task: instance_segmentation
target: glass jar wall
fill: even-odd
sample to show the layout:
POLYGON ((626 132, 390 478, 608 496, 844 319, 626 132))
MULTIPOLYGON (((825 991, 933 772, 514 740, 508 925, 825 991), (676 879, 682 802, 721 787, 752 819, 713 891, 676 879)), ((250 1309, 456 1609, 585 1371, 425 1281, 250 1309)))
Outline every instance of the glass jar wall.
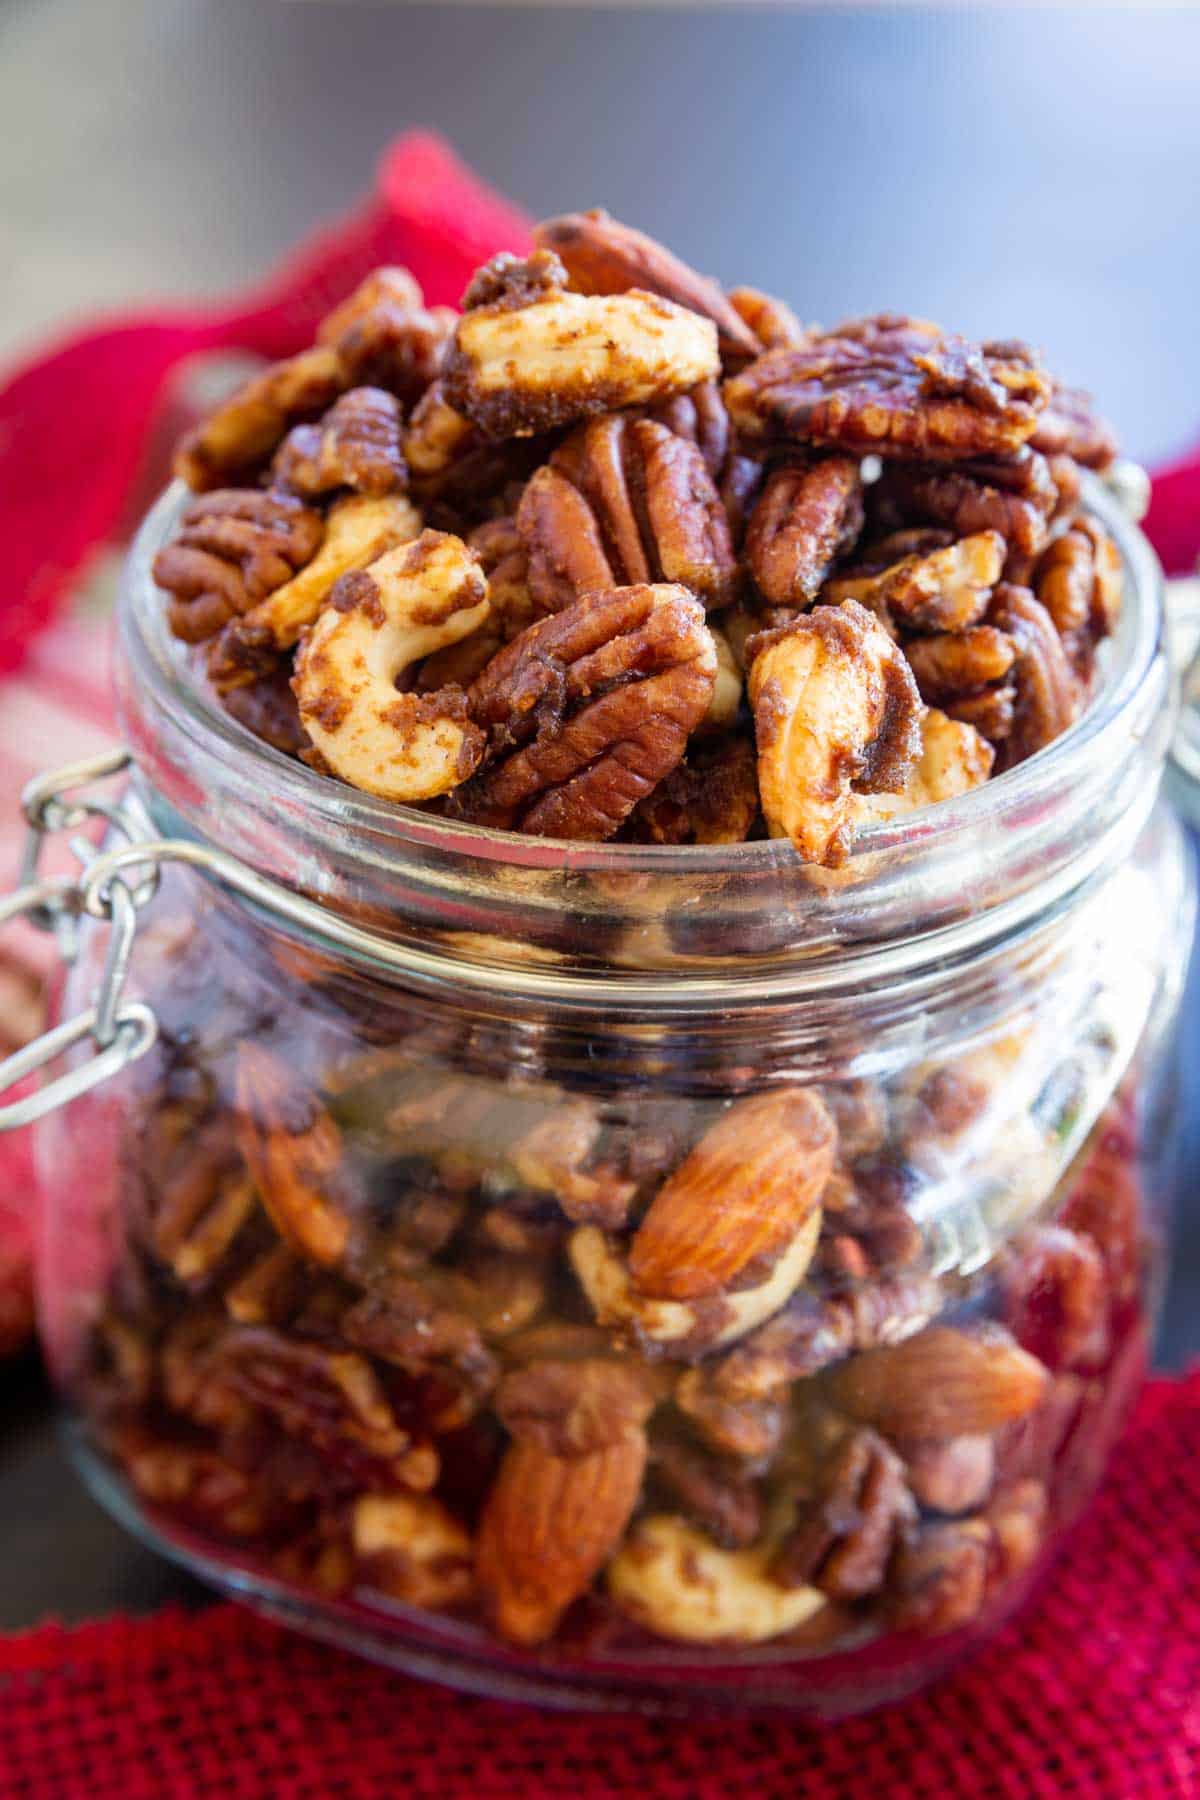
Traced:
MULTIPOLYGON (((807 870, 773 842, 699 851, 552 846, 397 812, 285 762, 208 705, 159 627, 145 571, 168 514, 160 509, 134 555, 125 614, 125 714, 147 831, 216 845, 284 885, 295 903, 275 909, 189 868, 169 869, 141 919, 129 987, 159 1018, 158 1044, 120 1078, 42 1125, 48 1197, 41 1283, 51 1356, 75 1409, 78 1450, 101 1497, 171 1554, 258 1603, 397 1664, 491 1691, 588 1704, 727 1700, 833 1713, 910 1689, 974 1642, 1021 1599, 1093 1487, 1146 1364, 1161 1270, 1170 1169, 1170 1040, 1193 906, 1179 832, 1153 804, 1169 724, 1158 587, 1138 535, 1110 518, 1126 559, 1129 600, 1104 689, 1084 722, 1032 762, 902 829, 873 829, 843 872, 807 870)), ((105 950, 87 936, 63 1008, 85 1005, 105 950)))

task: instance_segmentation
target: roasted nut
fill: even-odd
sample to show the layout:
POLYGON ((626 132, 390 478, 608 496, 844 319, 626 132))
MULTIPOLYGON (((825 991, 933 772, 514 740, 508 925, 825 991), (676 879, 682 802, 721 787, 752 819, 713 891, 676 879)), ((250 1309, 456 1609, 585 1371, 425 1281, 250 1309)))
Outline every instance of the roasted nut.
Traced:
POLYGON ((264 656, 270 666, 297 642, 305 628, 315 620, 337 581, 346 573, 366 566, 389 550, 416 538, 421 528, 419 516, 405 497, 353 495, 335 501, 327 515, 323 544, 301 572, 231 624, 219 645, 232 669, 241 661, 250 680, 261 674, 264 656))
POLYGON ((1049 388, 1030 352, 1021 345, 973 346, 961 339, 936 335, 936 328, 885 318, 860 322, 852 337, 846 330, 813 337, 800 347, 769 351, 726 384, 725 395, 732 419, 747 441, 824 445, 856 453, 949 460, 1014 452, 1032 435, 1049 388))
POLYGON ((1053 382, 1050 397, 1031 442, 1033 448, 1047 455, 1067 455, 1075 462, 1089 468, 1100 470, 1106 469, 1116 456, 1117 446, 1115 435, 1109 424, 1095 413, 1090 394, 1053 382))
POLYGON ((1092 1241, 1062 1226, 1034 1226, 1018 1236, 1005 1258, 1001 1276, 1005 1320, 1017 1341, 1052 1370, 1102 1365, 1110 1346, 1110 1303, 1108 1275, 1100 1251, 1092 1241))
POLYGON ((212 1449, 126 1428, 116 1440, 113 1447, 137 1494, 153 1506, 168 1506, 187 1517, 233 1538, 255 1537, 286 1520, 287 1509, 266 1492, 253 1473, 234 1466, 212 1449))
POLYGON ((529 1442, 515 1442, 506 1453, 482 1512, 476 1548, 476 1571, 486 1610, 496 1630, 511 1642, 532 1647, 548 1638, 571 1603, 586 1590, 622 1537, 640 1491, 646 1455, 644 1434, 633 1430, 611 1446, 579 1456, 557 1457, 529 1442))
POLYGON ((473 1548, 469 1533, 437 1499, 427 1494, 362 1494, 354 1503, 351 1518, 351 1538, 359 1579, 370 1588, 418 1609, 453 1610, 471 1599, 474 1587, 473 1548))
POLYGON ((637 1623, 662 1637, 687 1642, 752 1644, 776 1638, 805 1624, 827 1604, 824 1596, 815 1587, 783 1587, 766 1572, 770 1552, 764 1547, 726 1551, 683 1519, 669 1515, 652 1515, 639 1520, 607 1571, 607 1589, 614 1604, 637 1623))
POLYGON ((746 841, 758 817, 759 805, 755 750, 743 734, 732 732, 690 746, 686 760, 670 773, 631 812, 624 834, 635 842, 661 844, 722 844, 746 841))
POLYGON ((970 1624, 982 1611, 986 1601, 993 1535, 984 1522, 972 1516, 960 1521, 926 1524, 911 1545, 897 1558, 894 1592, 890 1612, 894 1627, 930 1635, 946 1633, 970 1624))
POLYGON ((764 641, 749 671, 749 695, 756 717, 761 801, 772 836, 789 836, 803 860, 835 866, 845 860, 853 835, 854 792, 902 791, 919 752, 922 707, 907 663, 883 627, 865 610, 850 600, 839 607, 820 606, 764 641))
POLYGON ((758 354, 760 340, 716 282, 697 273, 657 241, 613 219, 601 209, 546 220, 534 227, 534 241, 540 248, 555 253, 565 268, 572 291, 588 295, 619 295, 635 289, 661 296, 715 323, 722 355, 744 358, 758 354))
POLYGON ((424 659, 415 682, 419 691, 433 691, 450 683, 467 687, 503 645, 511 641, 541 614, 530 593, 528 556, 513 517, 491 519, 474 529, 466 540, 469 548, 477 555, 488 581, 489 615, 469 637, 424 659))
POLYGON ((763 1534, 764 1508, 758 1486, 737 1462, 714 1454, 702 1447, 674 1436, 651 1445, 651 1471, 655 1485, 690 1522, 723 1549, 746 1548, 763 1534))
POLYGON ((529 589, 541 612, 557 612, 585 593, 646 582, 679 582, 714 609, 732 599, 735 566, 726 513, 698 448, 653 420, 611 415, 578 428, 527 484, 517 514, 517 526, 529 554, 529 589))
POLYGON ((602 1450, 641 1430, 656 1404, 663 1383, 644 1363, 586 1356, 581 1359, 533 1361, 503 1377, 495 1399, 496 1414, 515 1440, 533 1444, 554 1456, 579 1456, 602 1450))
POLYGON ((381 389, 363 386, 345 392, 322 419, 315 424, 295 426, 282 443, 272 462, 272 484, 308 498, 319 498, 343 487, 378 498, 404 487, 407 473, 400 445, 400 407, 393 395, 381 389))
POLYGON ((653 294, 633 290, 614 295, 584 295, 526 280, 527 265, 512 264, 479 290, 486 297, 459 319, 442 377, 446 401, 493 437, 527 435, 616 408, 654 403, 716 375, 719 366, 716 331, 711 322, 653 294))
POLYGON ((796 1518, 772 1559, 770 1576, 785 1587, 817 1588, 834 1600, 853 1601, 877 1592, 883 1586, 895 1548, 915 1522, 917 1514, 900 1458, 871 1430, 857 1430, 844 1443, 822 1471, 817 1493, 798 1503, 796 1518))
POLYGON ((426 655, 470 636, 489 616, 487 582, 476 556, 457 538, 427 530, 413 543, 402 546, 337 582, 327 607, 299 647, 293 684, 305 728, 330 769, 354 786, 387 799, 409 802, 445 793, 465 779, 478 764, 484 750, 483 735, 469 718, 463 690, 451 687, 429 694, 397 693, 396 678, 426 655))
POLYGON ((613 1229, 623 1224, 636 1190, 634 1182, 592 1164, 603 1121, 595 1105, 584 1097, 568 1099, 559 1088, 457 1075, 430 1089, 425 1071, 418 1070, 417 1090, 391 1104, 384 1119, 389 1140, 401 1156, 425 1156, 433 1160, 445 1180, 463 1185, 485 1180, 491 1194, 502 1199, 511 1190, 553 1198, 566 1217, 576 1221, 598 1221, 613 1229))
POLYGON ((968 792, 988 779, 995 756, 992 747, 971 725, 952 719, 934 707, 926 710, 922 723, 922 753, 902 793, 853 797, 852 820, 856 832, 870 825, 888 822, 968 792))
POLYGON ((749 329, 761 350, 801 347, 808 340, 809 334, 786 302, 751 287, 742 286, 729 291, 728 298, 730 304, 749 329))
POLYGON ((340 1133, 331 1116, 310 1096, 297 1088, 286 1067, 260 1045, 246 1041, 238 1047, 235 1128, 238 1145, 263 1204, 281 1236, 305 1258, 325 1266, 337 1265, 345 1252, 350 1232, 350 1220, 341 1191, 343 1150, 340 1133))
POLYGON ((223 692, 216 681, 224 709, 257 738, 285 754, 297 756, 311 748, 311 741, 301 722, 297 701, 291 687, 291 666, 289 662, 255 680, 245 682, 241 668, 237 669, 237 684, 223 692))
POLYGON ((751 516, 746 538, 746 555, 757 586, 766 599, 775 605, 804 606, 818 595, 835 559, 854 545, 863 524, 861 476, 856 458, 835 456, 807 465, 782 464, 769 475, 751 516))
POLYGON ((406 407, 414 406, 437 375, 457 316, 449 307, 426 309, 420 287, 408 271, 397 267, 382 267, 374 271, 353 294, 322 322, 317 341, 334 348, 351 382, 373 384, 391 391, 406 407))
POLYGON ((909 1489, 923 1507, 949 1515, 966 1513, 982 1505, 986 1500, 994 1481, 996 1458, 994 1439, 990 1435, 975 1434, 903 1446, 909 1489))
POLYGON ((830 1372, 827 1378, 833 1405, 861 1423, 870 1425, 890 1439, 915 1440, 989 1432, 1033 1409, 1041 1397, 1047 1381, 1047 1370, 1000 1328, 988 1327, 969 1334, 949 1327, 932 1326, 901 1343, 860 1353, 830 1372))
POLYGON ((716 1122, 660 1189, 632 1241, 628 1267, 636 1291, 649 1298, 683 1301, 703 1299, 731 1286, 749 1267, 773 1260, 819 1210, 821 1196, 833 1167, 837 1137, 833 1119, 815 1090, 785 1087, 735 1102, 716 1122))
POLYGON ((959 537, 997 530, 1011 550, 1025 557, 1036 555, 1046 542, 1049 520, 1060 502, 1060 492, 1048 462, 1039 453, 1026 446, 1010 456, 966 463, 961 469, 897 462, 887 464, 877 489, 872 492, 873 511, 891 509, 907 522, 918 519, 949 527, 959 537))
POLYGON ((905 650, 922 698, 929 706, 934 707, 971 695, 1004 679, 1010 673, 1017 653, 1012 640, 991 625, 980 625, 963 631, 943 632, 924 637, 915 637, 905 643, 905 650))
POLYGON ((454 529, 491 517, 502 503, 509 509, 514 501, 504 498, 545 461, 554 440, 542 436, 494 441, 447 403, 440 379, 430 386, 412 413, 402 441, 412 490, 429 514, 445 516, 454 529))
POLYGON ((711 1360, 685 1370, 677 1380, 674 1395, 676 1407, 687 1418, 701 1442, 721 1454, 760 1469, 770 1463, 779 1448, 788 1416, 786 1389, 780 1386, 771 1390, 769 1397, 758 1396, 731 1401, 720 1389, 713 1375, 720 1365, 719 1360, 711 1360))
POLYGON ((818 1206, 810 1213, 760 1280, 726 1292, 716 1292, 695 1301, 668 1300, 644 1295, 633 1284, 617 1247, 598 1227, 584 1226, 573 1232, 569 1246, 570 1261, 599 1325, 629 1329, 645 1346, 670 1348, 680 1359, 691 1360, 738 1340, 780 1309, 798 1287, 812 1261, 822 1218, 818 1206))
POLYGON ((345 1349, 333 1351, 265 1328, 233 1326, 228 1329, 213 1352, 216 1367, 235 1392, 270 1415, 283 1430, 344 1466, 354 1477, 378 1486, 381 1479, 423 1492, 437 1479, 437 1458, 430 1446, 417 1443, 397 1418, 384 1389, 366 1359, 345 1349))
POLYGON ((699 603, 680 586, 634 586, 586 597, 560 613, 535 623, 495 657, 468 691, 469 714, 489 735, 489 757, 481 774, 452 797, 452 810, 471 822, 546 836, 596 840, 612 836, 635 806, 681 759, 689 737, 711 704, 717 669, 716 651, 699 603))
POLYGON ((1123 581, 1120 555, 1109 536, 1092 521, 1081 520, 1051 543, 1036 566, 1033 585, 1038 600, 1050 616, 1079 680, 1086 686, 1093 677, 1096 644, 1114 631, 1121 608, 1123 581))
POLYGON ((319 417, 351 383, 336 350, 327 346, 315 346, 252 377, 184 439, 175 457, 175 474, 196 492, 248 482, 260 471, 292 425, 319 417))
POLYGON ((984 616, 1005 562, 1005 542, 996 531, 985 531, 935 550, 908 555, 873 575, 837 577, 826 585, 822 597, 830 605, 851 599, 867 607, 885 621, 894 618, 896 623, 915 631, 964 632, 984 616))
POLYGON ((1012 767, 1054 741, 1074 722, 1082 704, 1082 690, 1050 614, 1028 589, 1005 583, 998 586, 990 619, 1012 639, 1015 649, 1014 677, 1015 695, 1012 729, 1003 744, 1002 767, 1012 767))
POLYGON ((218 1144, 212 1145, 213 1129, 203 1130, 189 1143, 187 1161, 181 1159, 162 1180, 160 1197, 153 1221, 151 1239, 155 1251, 181 1283, 202 1281, 220 1264, 257 1208, 255 1185, 243 1170, 228 1167, 226 1141, 228 1135, 223 1122, 217 1126, 218 1144), (210 1145, 216 1154, 205 1154, 210 1145))
POLYGON ((172 595, 167 617, 173 634, 189 643, 198 643, 213 637, 232 619, 248 612, 268 595, 284 586, 318 553, 324 531, 320 516, 290 494, 229 489, 208 494, 186 507, 177 536, 154 558, 153 573, 157 585, 172 595))

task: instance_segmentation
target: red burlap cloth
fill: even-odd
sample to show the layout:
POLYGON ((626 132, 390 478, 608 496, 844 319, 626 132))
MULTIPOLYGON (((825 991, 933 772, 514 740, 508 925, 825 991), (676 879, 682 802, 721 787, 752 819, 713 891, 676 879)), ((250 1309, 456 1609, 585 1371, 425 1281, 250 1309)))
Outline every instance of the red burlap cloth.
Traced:
POLYGON ((552 1714, 452 1695, 359 1662, 222 1605, 191 1617, 178 1611, 66 1630, 51 1625, 0 1644, 0 1795, 5 1800, 242 1800, 380 1800, 625 1800, 1084 1800, 1159 1800, 1200 1794, 1200 1376, 1149 1385, 1106 1485, 1030 1610, 979 1656, 926 1695, 860 1719, 815 1728, 777 1717, 664 1720, 552 1714))

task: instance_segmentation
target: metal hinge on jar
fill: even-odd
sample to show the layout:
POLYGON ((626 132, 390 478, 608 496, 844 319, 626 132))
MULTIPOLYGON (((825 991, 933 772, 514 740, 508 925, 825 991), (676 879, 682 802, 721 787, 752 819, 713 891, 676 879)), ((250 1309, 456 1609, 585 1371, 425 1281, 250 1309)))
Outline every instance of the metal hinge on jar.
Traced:
POLYGON ((94 818, 130 843, 138 842, 138 829, 120 803, 80 792, 126 771, 131 759, 126 749, 120 747, 36 778, 24 790, 21 806, 28 828, 16 890, 0 901, 0 926, 20 917, 53 935, 62 962, 72 964, 78 952, 80 918, 86 911, 108 924, 110 934, 102 974, 91 1006, 44 1033, 0 1063, 0 1096, 89 1039, 95 1055, 21 1098, 0 1106, 0 1131, 21 1127, 82 1095, 145 1054, 157 1039, 157 1021, 149 1007, 123 995, 139 910, 155 893, 159 877, 157 862, 149 858, 135 882, 115 873, 90 895, 79 878, 42 876, 43 855, 49 838, 65 833, 84 879, 101 854, 82 832, 94 818))

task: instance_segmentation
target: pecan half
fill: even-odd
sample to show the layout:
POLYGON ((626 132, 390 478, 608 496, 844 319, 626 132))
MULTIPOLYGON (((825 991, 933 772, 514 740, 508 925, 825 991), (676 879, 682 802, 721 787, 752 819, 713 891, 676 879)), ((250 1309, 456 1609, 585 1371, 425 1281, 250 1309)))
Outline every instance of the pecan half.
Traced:
POLYGON ((624 835, 634 842, 660 844, 724 844, 746 841, 759 815, 756 754, 752 742, 738 731, 689 746, 688 756, 641 801, 629 816, 624 835))
POLYGON ((230 620, 250 611, 265 597, 286 584, 318 553, 325 530, 320 516, 293 494, 230 489, 207 494, 185 508, 177 536, 154 557, 153 574, 156 584, 172 596, 167 618, 173 634, 188 643, 200 643, 216 636, 230 620))
POLYGON ((895 461, 887 465, 871 501, 877 511, 893 510, 906 521, 921 519, 950 528, 960 538, 984 531, 998 531, 1012 550, 1024 556, 1036 555, 1047 541, 1048 522, 1059 504, 1060 492, 1046 458, 1026 446, 1009 457, 970 462, 957 469, 895 461))
POLYGON ((933 336, 906 323, 863 321, 857 336, 846 331, 811 338, 800 348, 769 351, 726 384, 725 395, 732 419, 748 441, 825 445, 860 454, 950 460, 1012 452, 1033 434, 1049 385, 1024 346, 973 346, 958 338, 933 336))
POLYGON ((535 244, 556 254, 565 268, 572 290, 589 295, 617 295, 633 288, 661 296, 714 322, 722 355, 745 359, 757 355, 761 342, 717 282, 696 272, 656 240, 611 218, 605 211, 597 209, 545 220, 534 227, 535 244))
POLYGON ((764 1525, 764 1506, 758 1487, 737 1462, 724 1459, 699 1446, 674 1437, 651 1445, 652 1472, 655 1484, 690 1521, 723 1549, 744 1548, 759 1539, 764 1525))
POLYGON ((378 1377, 363 1356, 287 1337, 266 1327, 234 1327, 229 1328, 214 1351, 214 1365, 236 1393, 268 1413, 288 1436, 295 1436, 343 1465, 358 1478, 377 1483, 380 1478, 422 1491, 437 1478, 437 1454, 428 1446, 417 1443, 398 1419, 378 1377))
POLYGON ((1042 1395, 1048 1379, 1046 1368, 997 1326, 969 1333, 942 1326, 931 1326, 900 1344, 862 1352, 830 1372, 828 1379, 832 1403, 849 1416, 891 1438, 920 1440, 987 1432, 1034 1409, 1042 1395))
POLYGON ((445 398, 453 408, 478 423, 490 437, 526 435, 616 408, 654 403, 717 374, 719 363, 713 323, 655 295, 633 290, 613 295, 584 295, 526 281, 524 264, 500 270, 497 280, 478 289, 483 300, 460 317, 442 375, 445 398))
POLYGON ((503 1377, 495 1401, 498 1417, 515 1439, 536 1445, 554 1456, 579 1456, 609 1447, 642 1428, 655 1406, 660 1385, 646 1364, 602 1358, 535 1361, 503 1377))
MULTIPOLYGON (((867 607, 886 623, 892 622, 918 632, 962 632, 983 618, 1005 563, 1005 542, 997 531, 984 531, 947 545, 915 551, 873 573, 840 575, 826 584, 822 597, 830 605, 851 599, 867 607)), ((896 547, 895 540, 889 540, 888 549, 896 547)))
POLYGON ((1093 679, 1096 645, 1116 628, 1123 595, 1123 573, 1119 552, 1105 531, 1091 520, 1080 520, 1048 546, 1034 570, 1033 585, 1038 601, 1044 606, 1058 631, 1077 676, 1086 685, 1093 679))
POLYGON ((477 558, 459 538, 428 531, 340 580, 297 654, 293 684, 305 727, 328 768, 360 790, 407 803, 445 793, 468 777, 483 753, 483 735, 469 719, 463 690, 451 686, 428 694, 398 693, 396 679, 425 655, 471 636, 489 617, 488 586, 477 558))
POLYGON ((904 1463, 876 1433, 862 1428, 851 1435, 822 1472, 817 1493, 799 1502, 796 1520, 771 1562, 772 1577, 786 1587, 815 1586, 835 1600, 853 1601, 877 1592, 883 1586, 895 1548, 915 1523, 917 1510, 906 1481, 904 1463))
POLYGON ((1011 638, 1015 648, 1014 676, 1015 698, 1011 732, 1004 741, 1002 766, 1012 767, 1051 743, 1075 721, 1083 702, 1082 689, 1050 614, 1028 589, 1005 583, 997 587, 990 619, 1011 638))
POLYGON ((407 409, 415 404, 438 374, 457 316, 451 308, 426 309, 420 287, 406 269, 385 266, 374 271, 347 300, 324 320, 318 331, 318 343, 334 348, 351 382, 371 384, 391 391, 407 409))
POLYGON ((511 1642, 531 1646, 548 1639, 571 1603, 583 1593, 620 1542, 640 1491, 646 1456, 645 1434, 634 1429, 610 1446, 577 1456, 558 1457, 527 1441, 515 1441, 507 1451, 483 1509, 476 1546, 476 1572, 485 1607, 496 1630, 511 1642))
POLYGON ((527 484, 517 514, 517 525, 528 551, 530 592, 542 612, 557 612, 585 593, 648 582, 676 582, 689 588, 712 609, 728 603, 733 593, 735 566, 726 513, 699 450, 685 439, 651 420, 612 415, 578 428, 527 484))
POLYGON ((1016 656, 1015 645, 1006 634, 989 625, 981 625, 961 631, 940 633, 910 639, 905 645, 905 651, 923 700, 930 706, 938 706, 970 694, 1004 679, 1012 670, 1016 656))
POLYGON ((456 814, 473 822, 548 836, 595 840, 611 837, 639 801, 681 760, 689 736, 709 709, 718 661, 699 601, 677 585, 642 586, 589 595, 557 615, 538 621, 500 652, 472 685, 468 698, 471 717, 489 733, 489 760, 480 775, 455 793, 450 804, 456 814))
POLYGON ((336 351, 331 346, 315 346, 250 378, 180 443, 174 462, 175 474, 196 492, 248 482, 258 474, 292 425, 320 417, 351 383, 336 351))
POLYGON ((1103 1363, 1109 1349, 1111 1304, 1108 1275, 1101 1252, 1091 1240, 1061 1226, 1038 1226, 1020 1234, 1005 1257, 1001 1275, 1005 1319, 1018 1342, 1053 1370, 1092 1367, 1103 1363))
POLYGON ((311 741, 301 722, 297 701, 291 687, 291 666, 286 663, 257 679, 245 682, 243 668, 236 666, 236 685, 224 690, 218 677, 215 681, 225 710, 256 737, 286 754, 296 756, 311 748, 311 741))
POLYGON ((281 1236, 304 1257, 325 1266, 337 1265, 345 1252, 350 1233, 350 1219, 341 1190, 343 1151, 341 1136, 331 1116, 293 1080, 286 1066, 260 1045, 246 1041, 238 1047, 235 1128, 239 1148, 264 1205, 281 1236))
POLYGON ((716 1122, 659 1191, 633 1239, 629 1257, 629 1271, 639 1292, 659 1299, 698 1300, 732 1284, 750 1265, 773 1258, 816 1210, 833 1167, 837 1127, 815 1090, 787 1087, 735 1102, 716 1122))
POLYGON ((294 426, 276 452, 271 468, 273 485, 313 499, 343 488, 378 497, 404 488, 407 473, 400 445, 400 407, 394 396, 383 389, 363 386, 345 392, 316 424, 294 426))
POLYGON ((1117 439, 1110 425, 1095 412, 1091 396, 1086 392, 1053 382, 1048 404, 1031 439, 1032 447, 1048 455, 1064 454, 1085 467, 1102 470, 1110 465, 1117 453, 1117 439))
POLYGON ((803 860, 835 867, 846 859, 853 835, 853 792, 902 791, 920 749, 921 704, 906 660, 878 621, 852 600, 837 607, 821 606, 765 639, 749 671, 749 695, 755 713, 762 805, 772 835, 789 836, 803 860))
POLYGON ((769 475, 749 521, 745 549, 751 572, 763 597, 775 605, 803 606, 815 598, 836 559, 852 547, 863 525, 862 486, 857 458, 833 456, 809 465, 780 465, 769 475))

